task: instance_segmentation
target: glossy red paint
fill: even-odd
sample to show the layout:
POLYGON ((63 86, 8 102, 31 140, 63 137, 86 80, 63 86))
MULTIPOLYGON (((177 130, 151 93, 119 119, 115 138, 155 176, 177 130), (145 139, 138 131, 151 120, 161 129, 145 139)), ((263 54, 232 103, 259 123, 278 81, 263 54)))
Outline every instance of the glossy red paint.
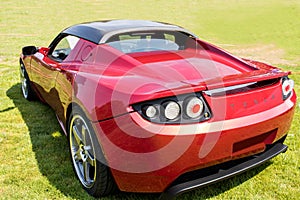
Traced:
MULTIPOLYGON (((282 77, 288 76, 291 72, 284 72, 272 66, 263 63, 238 58, 206 42, 196 39, 200 49, 187 48, 180 51, 156 51, 131 53, 125 54, 104 43, 100 44, 81 38, 63 61, 59 61, 50 56, 54 46, 39 48, 38 52, 33 55, 21 55, 20 61, 24 63, 33 87, 41 100, 49 104, 54 110, 62 127, 66 131, 68 118, 73 105, 78 105, 92 122, 98 138, 118 187, 123 191, 138 192, 162 192, 177 178, 183 173, 254 154, 264 151, 267 144, 272 144, 285 136, 291 124, 296 102, 296 95, 293 90, 288 98, 284 100, 282 96, 282 77), (201 93, 211 111, 212 115, 207 121, 187 124, 157 124, 144 119, 132 106, 137 103, 190 93, 201 93), (242 85, 251 85, 246 89, 234 88, 242 85), (230 87, 234 92, 229 94, 223 91, 230 87), (261 83, 255 86, 251 83, 261 83)), ((201 107, 196 104, 192 109, 195 114, 201 107)))
POLYGON ((287 102, 279 106, 264 112, 230 120, 211 122, 204 124, 193 124, 177 126, 168 126, 154 125, 142 119, 136 112, 94 124, 98 131, 100 140, 103 141, 103 148, 106 149, 108 161, 119 187, 122 191, 145 192, 162 192, 177 178, 182 174, 193 170, 210 166, 223 162, 262 152, 265 148, 267 144, 271 144, 277 141, 286 135, 291 123, 295 107, 293 106, 296 99, 294 94, 287 102), (170 162, 163 167, 158 166, 163 162, 170 162), (167 147, 167 149, 160 151, 163 147, 167 147), (128 132, 132 133, 132 136, 128 135, 128 132), (157 170, 151 171, 153 168, 157 168, 157 170), (156 130, 160 130, 159 134, 156 130), (177 158, 170 158, 178 156, 177 158))

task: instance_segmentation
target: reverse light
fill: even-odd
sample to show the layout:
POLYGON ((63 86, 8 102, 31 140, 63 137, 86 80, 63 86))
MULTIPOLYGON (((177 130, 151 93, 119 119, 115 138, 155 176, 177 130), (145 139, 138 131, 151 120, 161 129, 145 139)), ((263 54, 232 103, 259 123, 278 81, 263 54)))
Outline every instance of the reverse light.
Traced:
POLYGON ((287 77, 283 77, 282 80, 282 88, 283 100, 287 99, 291 94, 294 87, 294 81, 292 80, 287 77))
POLYGON ((180 107, 176 102, 172 101, 168 102, 165 105, 164 114, 167 119, 172 120, 179 116, 180 112, 180 107))
POLYGON ((152 118, 156 116, 158 112, 156 108, 153 106, 146 106, 145 111, 144 111, 146 116, 150 118, 152 118))

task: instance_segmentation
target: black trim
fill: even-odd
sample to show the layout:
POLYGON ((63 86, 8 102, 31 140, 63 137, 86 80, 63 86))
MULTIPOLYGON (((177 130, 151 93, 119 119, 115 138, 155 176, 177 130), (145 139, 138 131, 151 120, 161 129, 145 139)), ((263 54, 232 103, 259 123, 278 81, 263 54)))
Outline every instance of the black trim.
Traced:
POLYGON ((159 22, 143 20, 110 20, 106 21, 100 21, 90 22, 74 25, 67 28, 59 34, 64 34, 73 35, 84 39, 92 42, 96 44, 105 43, 107 39, 111 37, 112 35, 124 32, 134 31, 153 30, 162 30, 179 31, 187 33, 195 37, 192 33, 178 26, 170 24, 159 22))
POLYGON ((68 36, 68 34, 60 33, 50 44, 48 48, 49 48, 49 50, 47 54, 48 57, 54 61, 59 63, 63 61, 60 59, 54 58, 52 55, 53 52, 55 48, 60 41, 67 36, 68 36))
POLYGON ((282 140, 268 147, 263 153, 245 158, 234 161, 232 161, 222 164, 207 168, 187 173, 180 177, 160 196, 160 200, 166 200, 175 199, 177 195, 199 188, 227 179, 242 173, 258 166, 266 162, 281 153, 283 153, 287 150, 287 146, 281 143, 285 138, 282 139, 282 140), (207 173, 211 173, 208 176, 207 173))
POLYGON ((72 35, 85 39, 94 43, 98 44, 103 36, 104 36, 105 32, 102 30, 97 29, 93 27, 88 26, 83 24, 79 24, 79 25, 72 26, 63 31, 62 33, 72 35))

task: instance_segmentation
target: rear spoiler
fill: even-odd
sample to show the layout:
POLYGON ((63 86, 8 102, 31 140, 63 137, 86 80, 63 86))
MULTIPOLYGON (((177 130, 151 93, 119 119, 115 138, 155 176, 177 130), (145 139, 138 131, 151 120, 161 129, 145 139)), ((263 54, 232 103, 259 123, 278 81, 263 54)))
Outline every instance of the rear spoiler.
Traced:
POLYGON ((268 72, 265 70, 257 70, 250 72, 236 75, 232 75, 226 76, 222 78, 219 78, 207 80, 203 82, 202 81, 197 83, 195 81, 191 82, 189 81, 185 82, 194 85, 200 85, 204 84, 206 85, 206 89, 209 90, 220 88, 228 87, 238 85, 247 84, 255 82, 259 82, 268 80, 277 79, 286 76, 290 75, 291 73, 290 71, 286 72, 284 72, 278 69, 274 69, 268 72))
POLYGON ((157 89, 154 93, 148 94, 133 95, 131 99, 130 104, 132 104, 144 101, 165 97, 184 94, 189 93, 203 92, 209 96, 213 95, 217 93, 222 94, 228 90, 233 90, 249 86, 252 84, 258 84, 256 83, 270 80, 272 82, 277 81, 283 77, 288 76, 292 72, 284 72, 276 68, 268 71, 264 69, 256 70, 251 72, 235 75, 230 75, 228 76, 205 80, 187 80, 178 82, 168 86, 169 89, 162 88, 161 90, 157 89))

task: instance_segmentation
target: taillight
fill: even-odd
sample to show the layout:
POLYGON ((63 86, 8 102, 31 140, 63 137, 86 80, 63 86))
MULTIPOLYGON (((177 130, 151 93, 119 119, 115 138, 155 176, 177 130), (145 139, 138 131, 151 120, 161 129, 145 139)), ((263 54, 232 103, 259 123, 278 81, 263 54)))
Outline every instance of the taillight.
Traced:
POLYGON ((144 109, 144 111, 143 111, 145 115, 149 118, 151 118, 155 117, 158 113, 157 109, 153 106, 145 106, 144 109))
POLYGON ((291 94, 293 90, 294 86, 294 82, 293 80, 288 78, 289 77, 283 77, 282 80, 282 90, 283 100, 287 99, 291 94))
POLYGON ((191 118, 195 118, 199 117, 202 113, 204 108, 203 107, 203 102, 197 97, 193 97, 186 100, 186 102, 185 111, 187 116, 191 118))
POLYGON ((189 123, 205 121, 211 118, 212 115, 210 110, 201 93, 196 93, 194 94, 187 94, 169 97, 158 99, 140 103, 133 105, 134 110, 140 113, 142 117, 152 122, 157 123, 176 124, 185 123, 189 123))
POLYGON ((165 102, 164 111, 164 115, 168 120, 172 120, 178 117, 180 113, 180 106, 178 105, 179 104, 173 101, 171 101, 166 103, 165 102))

